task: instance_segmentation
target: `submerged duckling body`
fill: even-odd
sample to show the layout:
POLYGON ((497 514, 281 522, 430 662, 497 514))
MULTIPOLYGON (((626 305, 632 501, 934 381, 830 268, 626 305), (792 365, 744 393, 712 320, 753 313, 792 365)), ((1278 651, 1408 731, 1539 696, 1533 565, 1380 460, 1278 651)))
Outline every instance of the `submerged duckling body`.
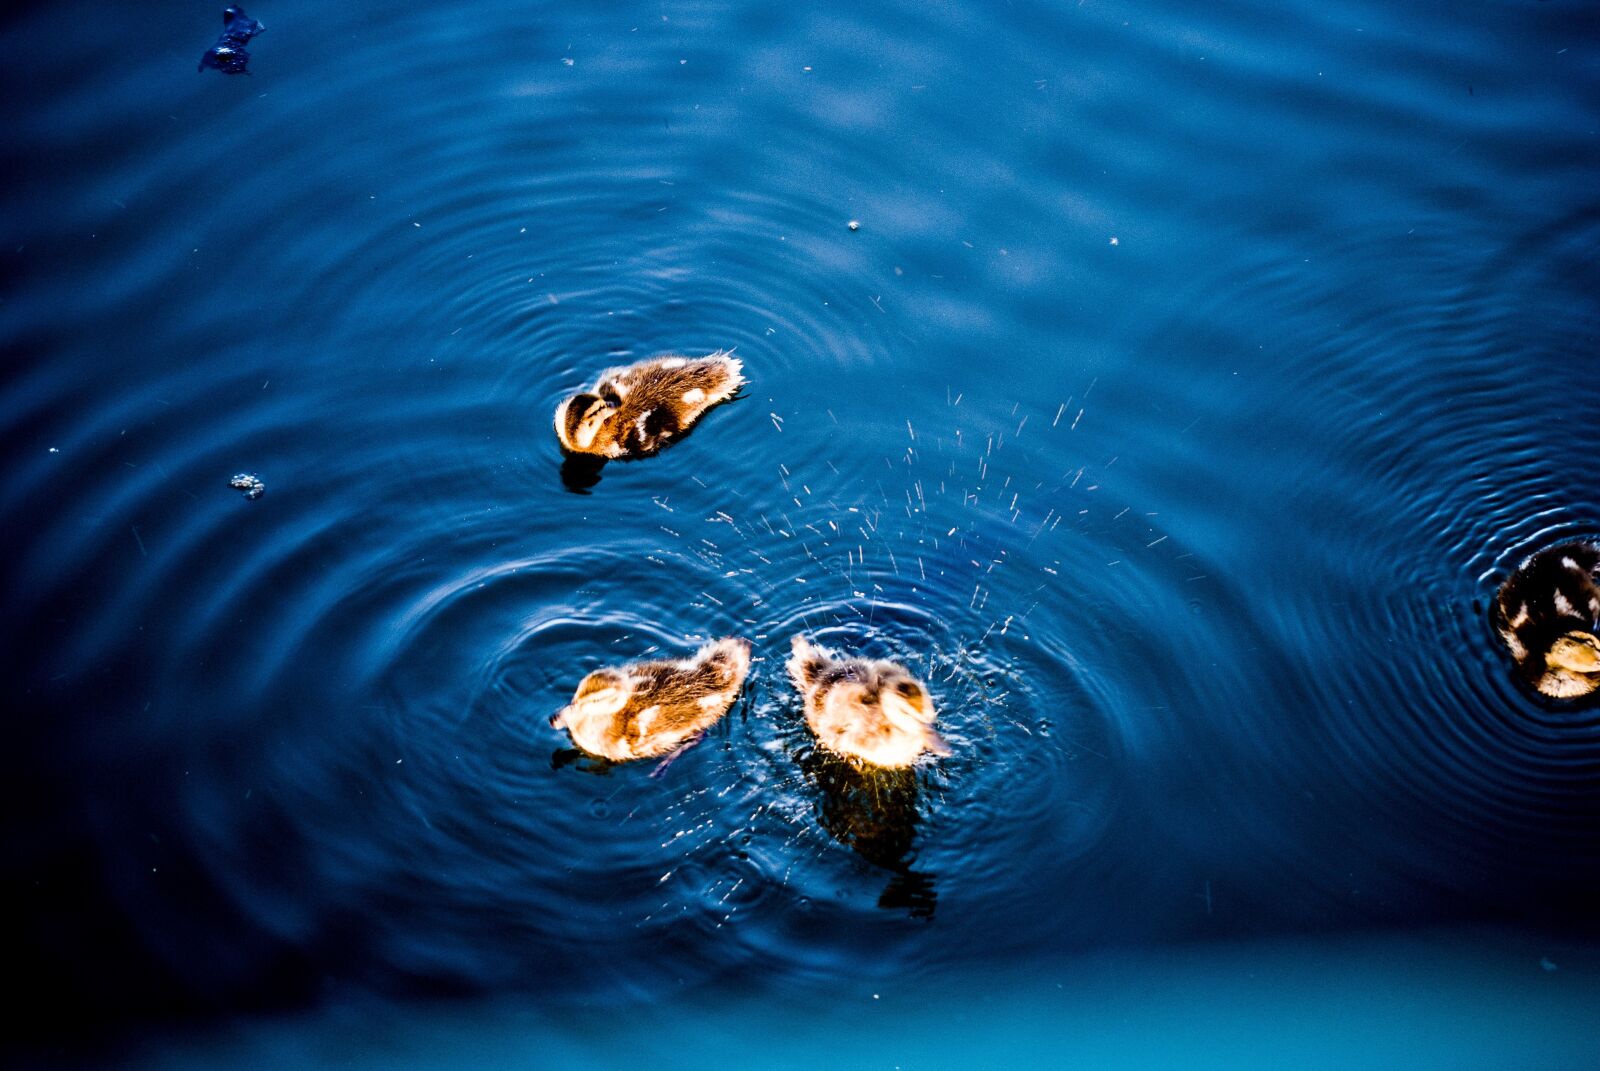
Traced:
POLYGON ((1600 545, 1590 542, 1572 542, 1543 550, 1526 559, 1499 590, 1495 603, 1494 625, 1531 687, 1547 697, 1562 699, 1582 698, 1600 689, 1600 568, 1600 545))
POLYGON ((742 362, 721 351, 702 358, 660 357, 604 372, 591 390, 572 396, 559 405, 555 414, 555 431, 563 449, 570 454, 581 454, 610 459, 630 459, 650 456, 686 433, 708 409, 730 399, 744 383, 742 362))
POLYGON ((650 661, 600 669, 587 675, 579 685, 571 703, 550 719, 551 726, 566 729, 575 745, 587 753, 618 762, 666 754, 718 721, 736 700, 749 669, 750 644, 743 639, 727 638, 710 642, 689 658, 673 661, 650 661))
POLYGON ((842 657, 797 635, 792 639, 792 655, 786 666, 795 687, 803 695, 806 721, 821 745, 831 751, 876 766, 892 768, 911 766, 924 750, 941 755, 950 754, 947 744, 932 728, 936 713, 927 688, 900 665, 892 661, 842 657))

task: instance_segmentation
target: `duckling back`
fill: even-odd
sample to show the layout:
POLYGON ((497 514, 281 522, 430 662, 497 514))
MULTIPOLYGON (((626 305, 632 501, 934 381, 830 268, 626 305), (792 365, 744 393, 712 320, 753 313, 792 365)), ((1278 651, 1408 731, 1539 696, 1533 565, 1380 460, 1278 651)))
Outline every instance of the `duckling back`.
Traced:
POLYGON ((605 371, 592 389, 569 398, 558 407, 554 423, 559 441, 566 452, 616 459, 648 457, 686 434, 708 409, 730 399, 744 383, 741 362, 723 351, 702 358, 660 357, 605 371))
POLYGON ((806 721, 822 747, 872 765, 891 768, 911 766, 923 751, 949 755, 948 746, 931 727, 937 715, 926 687, 903 667, 891 661, 842 658, 796 635, 792 641, 793 652, 787 667, 793 683, 804 699, 806 721))
POLYGON ((1577 541, 1542 550, 1524 561, 1497 593, 1493 615, 1495 627, 1530 686, 1548 697, 1566 699, 1579 698, 1600 689, 1600 610, 1600 545, 1577 541))
POLYGON ((586 752, 619 762, 665 754, 721 719, 736 699, 749 670, 750 644, 742 639, 726 638, 709 643, 689 658, 675 661, 648 661, 597 670, 581 681, 570 704, 551 718, 551 725, 568 731, 574 744, 586 752))

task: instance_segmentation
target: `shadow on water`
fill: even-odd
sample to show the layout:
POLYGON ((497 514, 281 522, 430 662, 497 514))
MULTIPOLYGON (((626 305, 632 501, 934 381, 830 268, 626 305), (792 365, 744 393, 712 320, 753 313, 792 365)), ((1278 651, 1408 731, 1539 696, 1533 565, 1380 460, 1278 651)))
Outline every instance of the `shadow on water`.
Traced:
POLYGON ((552 752, 550 760, 550 768, 555 771, 571 767, 578 772, 600 776, 609 776, 615 767, 619 764, 601 757, 591 755, 577 748, 559 748, 552 752))
POLYGON ((816 792, 815 809, 820 824, 836 841, 852 849, 863 860, 894 875, 876 902, 879 909, 905 911, 914 918, 932 919, 937 904, 936 875, 913 869, 919 812, 920 790, 914 769, 873 769, 862 767, 819 748, 806 748, 795 758, 799 767, 816 792))
POLYGON ((601 479, 601 473, 607 463, 606 459, 587 455, 569 454, 564 457, 560 467, 560 479, 564 488, 573 494, 588 495, 601 479))

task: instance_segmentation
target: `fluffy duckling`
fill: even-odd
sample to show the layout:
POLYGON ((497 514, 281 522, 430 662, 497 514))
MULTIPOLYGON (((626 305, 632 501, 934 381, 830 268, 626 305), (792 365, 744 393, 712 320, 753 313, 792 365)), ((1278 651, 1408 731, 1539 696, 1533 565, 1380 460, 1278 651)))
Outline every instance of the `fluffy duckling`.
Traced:
POLYGON ((797 635, 792 638, 792 654, 786 666, 794 685, 804 698, 806 720, 822 747, 875 766, 891 768, 911 766, 924 750, 943 756, 951 751, 931 726, 937 716, 928 690, 903 667, 891 661, 841 657, 797 635))
POLYGON ((1495 602, 1494 624, 1529 684, 1546 697, 1565 699, 1585 697, 1600 688, 1600 598, 1600 544, 1574 541, 1541 551, 1526 559, 1500 589, 1495 602))
POLYGON ((570 454, 583 454, 609 459, 649 457, 687 432, 708 409, 731 398, 744 383, 741 362, 724 351, 694 359, 677 356, 656 357, 627 367, 608 369, 590 391, 577 394, 559 404, 555 414, 555 431, 563 449, 570 454))
POLYGON ((723 638, 707 644, 689 658, 675 661, 650 661, 600 669, 587 675, 578 687, 571 703, 549 719, 552 727, 567 729, 574 744, 587 753, 618 762, 667 754, 715 723, 726 713, 738 695, 749 669, 751 645, 743 639, 723 638))

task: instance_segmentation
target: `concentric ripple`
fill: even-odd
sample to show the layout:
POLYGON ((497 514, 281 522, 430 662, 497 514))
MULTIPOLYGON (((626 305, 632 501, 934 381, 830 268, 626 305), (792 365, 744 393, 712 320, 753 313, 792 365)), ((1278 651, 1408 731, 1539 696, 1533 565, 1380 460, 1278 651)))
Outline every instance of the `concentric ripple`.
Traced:
MULTIPOLYGON (((1298 871, 1321 874, 1313 887, 1334 890, 1354 858, 1386 860, 1353 894, 1378 904, 1449 879, 1478 904, 1559 903, 1595 882, 1600 744, 1595 713, 1580 704, 1549 704, 1521 688, 1486 612, 1499 585, 1529 553, 1565 539, 1593 536, 1599 489, 1582 435, 1569 434, 1600 409, 1600 390, 1592 376, 1566 374, 1589 363, 1582 322, 1592 311, 1593 257, 1594 215, 1587 211, 1512 242, 1466 282, 1458 278, 1459 245, 1434 240, 1387 252, 1386 287, 1433 295, 1428 305, 1400 307, 1386 290, 1356 281, 1328 290, 1329 268, 1310 268, 1288 248, 1227 277, 1206 276, 1156 346, 1219 345, 1202 294, 1272 310, 1273 336, 1246 329, 1225 340, 1242 375, 1271 383, 1269 410, 1251 393, 1199 416, 1186 458, 1263 492, 1223 571, 1252 574, 1251 587, 1276 596, 1259 604, 1278 678, 1302 706, 1293 741, 1277 730, 1263 736, 1262 766, 1285 787, 1349 815, 1350 845, 1307 844, 1288 828, 1253 830, 1298 871), (1433 838, 1426 853, 1386 815, 1424 815, 1433 838), (1495 884, 1509 866, 1520 875, 1511 886, 1495 884), (1534 369, 1556 373, 1547 384, 1534 369)), ((1381 255, 1362 239, 1304 239, 1322 261, 1358 263, 1381 255)), ((1197 411, 1204 378, 1176 375, 1164 403, 1179 412, 1197 411)), ((1279 820, 1298 826, 1311 818, 1286 807, 1279 820)))

